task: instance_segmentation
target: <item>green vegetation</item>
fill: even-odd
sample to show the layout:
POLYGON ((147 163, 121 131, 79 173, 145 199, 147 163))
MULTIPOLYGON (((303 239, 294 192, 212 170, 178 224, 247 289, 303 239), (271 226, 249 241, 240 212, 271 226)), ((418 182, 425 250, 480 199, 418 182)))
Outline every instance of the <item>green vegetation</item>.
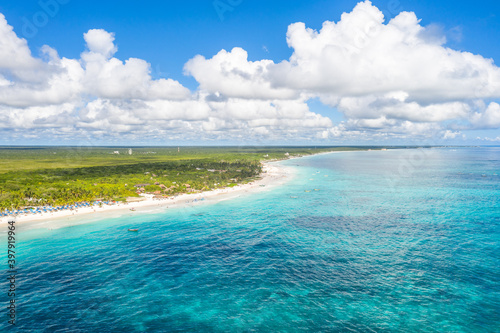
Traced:
POLYGON ((133 148, 130 156, 128 148, 102 147, 43 147, 31 148, 0 148, 0 210, 33 206, 54 205, 63 205, 91 201, 96 199, 125 201, 128 197, 139 196, 139 193, 150 193, 160 196, 168 196, 181 193, 201 191, 230 186, 254 180, 261 172, 261 161, 282 159, 294 156, 300 156, 329 151, 344 150, 363 150, 369 147, 257 147, 190 147, 174 148, 157 147, 133 148))

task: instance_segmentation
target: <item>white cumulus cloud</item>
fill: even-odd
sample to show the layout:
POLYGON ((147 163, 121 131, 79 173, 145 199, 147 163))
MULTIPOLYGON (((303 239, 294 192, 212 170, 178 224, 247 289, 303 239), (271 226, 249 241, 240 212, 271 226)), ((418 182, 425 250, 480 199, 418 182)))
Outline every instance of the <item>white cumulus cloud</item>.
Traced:
POLYGON ((232 140, 241 141, 326 140, 330 142, 411 139, 427 138, 433 136, 451 140, 462 138, 462 132, 471 129, 500 129, 500 70, 491 59, 447 47, 443 29, 437 25, 423 26, 415 13, 403 12, 387 22, 382 12, 369 1, 358 3, 350 13, 344 13, 338 22, 326 21, 320 30, 314 30, 299 22, 290 25, 285 37, 292 52, 290 58, 280 62, 264 59, 249 62, 245 49, 236 47, 229 51, 223 50, 208 58, 198 55, 187 61, 183 72, 195 78, 199 84, 197 91, 190 91, 179 82, 170 78, 152 79, 151 66, 146 60, 136 58, 118 59, 114 33, 95 28, 83 34, 82 53, 78 59, 62 58, 56 50, 48 46, 42 47, 40 57, 33 56, 26 41, 18 36, 0 13, 0 117, 2 130, 11 132, 13 138, 68 139, 153 140, 164 142, 171 140, 232 140), (337 122, 309 108, 308 102, 314 98, 343 114, 345 120, 337 122))
POLYGON ((476 112, 472 115, 471 119, 471 123, 477 128, 487 129, 488 128, 500 128, 500 105, 492 101, 484 112, 476 112))

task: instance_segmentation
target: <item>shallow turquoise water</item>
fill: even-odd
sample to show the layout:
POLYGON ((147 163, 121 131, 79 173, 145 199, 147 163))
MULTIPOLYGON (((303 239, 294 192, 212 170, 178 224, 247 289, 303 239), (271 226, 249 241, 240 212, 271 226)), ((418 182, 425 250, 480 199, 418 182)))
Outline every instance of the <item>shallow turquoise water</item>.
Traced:
MULTIPOLYGON (((297 177, 282 187, 212 205, 204 205, 143 216, 134 215, 54 230, 18 230, 18 329, 40 332, 266 332, 373 331, 396 332, 496 332, 500 324, 500 148, 402 150, 382 152, 356 152, 322 155, 282 162, 297 169, 297 177), (140 233, 126 232, 129 226, 139 226, 140 233)), ((5 234, 2 230, 1 250, 5 259, 5 234)), ((6 314, 0 324, 0 330, 7 327, 6 314)), ((0 287, 6 291, 7 285, 3 278, 0 287)), ((6 293, 2 292, 2 304, 6 305, 6 293)))

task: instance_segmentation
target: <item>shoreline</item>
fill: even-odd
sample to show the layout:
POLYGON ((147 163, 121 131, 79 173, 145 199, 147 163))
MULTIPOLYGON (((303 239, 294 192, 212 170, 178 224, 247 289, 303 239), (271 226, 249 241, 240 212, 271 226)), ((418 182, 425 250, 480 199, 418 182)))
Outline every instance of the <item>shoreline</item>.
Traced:
POLYGON ((248 193, 254 193, 267 190, 272 187, 280 185, 290 180, 293 175, 293 168, 277 164, 279 161, 273 161, 269 162, 263 162, 263 172, 259 175, 261 178, 248 183, 199 193, 186 193, 173 197, 162 199, 154 199, 153 196, 146 196, 144 200, 126 203, 119 203, 108 205, 84 207, 73 210, 66 210, 36 214, 0 217, 0 225, 7 224, 8 221, 14 221, 22 225, 42 223, 42 225, 56 223, 65 221, 76 220, 76 218, 89 217, 89 220, 93 220, 108 213, 117 213, 121 215, 124 213, 141 213, 178 208, 188 207, 195 205, 215 203, 235 198, 248 193))
POLYGON ((10 221, 14 221, 24 226, 53 229, 63 227, 64 222, 70 223, 67 225, 82 224, 102 219, 107 217, 114 218, 127 214, 148 213, 157 213, 169 209, 184 208, 196 205, 211 204, 228 200, 252 193, 257 193, 281 185, 290 180, 295 176, 295 168, 291 166, 286 166, 279 164, 279 162, 306 157, 310 157, 318 155, 351 152, 357 151, 332 151, 303 156, 293 156, 286 159, 262 162, 263 166, 263 172, 259 175, 261 178, 245 184, 197 193, 186 193, 173 197, 162 199, 154 199, 153 196, 146 196, 144 200, 134 202, 109 204, 100 207, 96 206, 92 206, 73 210, 65 210, 38 214, 11 216, 5 216, 0 218, 0 225, 5 225, 10 221), (84 220, 88 216, 88 221, 84 220))

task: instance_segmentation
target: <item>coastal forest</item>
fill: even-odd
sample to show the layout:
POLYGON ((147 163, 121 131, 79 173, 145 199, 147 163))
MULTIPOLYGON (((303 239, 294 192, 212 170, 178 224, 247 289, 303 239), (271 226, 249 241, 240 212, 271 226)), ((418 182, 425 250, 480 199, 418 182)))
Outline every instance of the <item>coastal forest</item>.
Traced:
POLYGON ((59 206, 70 205, 81 202, 104 201, 124 201, 146 194, 164 198, 182 193, 193 193, 234 186, 238 184, 250 182, 258 178, 262 171, 262 162, 337 150, 352 150, 369 149, 365 147, 174 147, 131 147, 1 147, 0 152, 0 211, 41 206, 59 206))

